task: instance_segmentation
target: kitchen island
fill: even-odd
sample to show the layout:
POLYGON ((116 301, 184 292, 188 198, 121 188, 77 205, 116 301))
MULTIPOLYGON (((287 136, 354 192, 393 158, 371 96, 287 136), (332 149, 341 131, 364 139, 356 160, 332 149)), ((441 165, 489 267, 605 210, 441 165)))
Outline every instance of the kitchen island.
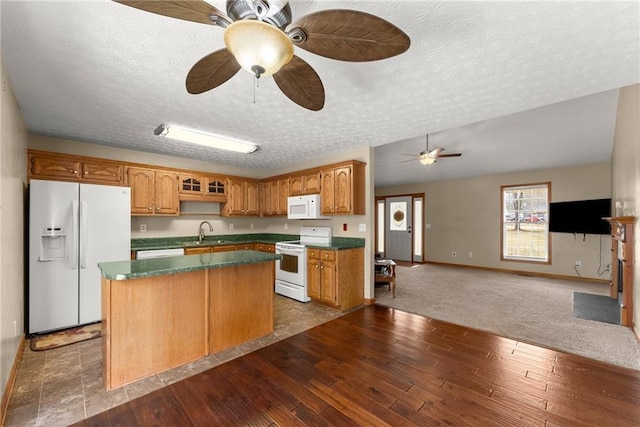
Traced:
POLYGON ((102 274, 102 348, 105 385, 108 390, 192 361, 272 332, 273 328, 273 294, 275 262, 280 255, 248 250, 230 252, 212 253, 162 258, 99 263, 102 274))

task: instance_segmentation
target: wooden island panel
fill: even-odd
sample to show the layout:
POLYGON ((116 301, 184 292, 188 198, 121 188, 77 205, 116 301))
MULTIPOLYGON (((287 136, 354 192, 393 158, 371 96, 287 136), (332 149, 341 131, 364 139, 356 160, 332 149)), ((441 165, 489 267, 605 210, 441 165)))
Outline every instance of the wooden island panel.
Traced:
POLYGON ((124 280, 102 279, 102 310, 103 356, 105 383, 107 390, 192 361, 207 355, 207 293, 206 278, 207 270, 177 274, 124 280))
POLYGON ((209 320, 210 340, 210 352, 214 353, 273 332, 273 280, 275 273, 275 263, 271 261, 254 264, 236 266, 213 270, 209 276, 210 289, 209 294, 210 316, 209 320))

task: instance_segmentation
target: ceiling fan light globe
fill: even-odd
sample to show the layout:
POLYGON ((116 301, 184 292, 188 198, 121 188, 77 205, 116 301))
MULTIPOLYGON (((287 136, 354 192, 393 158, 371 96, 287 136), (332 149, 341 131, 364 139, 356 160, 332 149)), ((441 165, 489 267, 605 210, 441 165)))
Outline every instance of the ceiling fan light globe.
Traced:
POLYGON ((285 33, 276 27, 260 21, 252 20, 235 21, 225 29, 224 36, 225 45, 239 63, 242 68, 256 76, 255 65, 265 70, 258 76, 268 76, 276 73, 283 66, 290 62, 293 56, 293 45, 285 33))
POLYGON ((420 163, 424 165, 429 165, 435 163, 436 159, 427 155, 421 155, 420 158, 420 163))

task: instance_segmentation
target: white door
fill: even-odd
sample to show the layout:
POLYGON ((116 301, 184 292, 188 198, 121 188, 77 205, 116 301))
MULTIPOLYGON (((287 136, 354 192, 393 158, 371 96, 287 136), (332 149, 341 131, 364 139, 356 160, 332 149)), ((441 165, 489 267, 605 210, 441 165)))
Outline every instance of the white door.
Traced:
POLYGON ((79 319, 80 325, 101 320, 101 273, 97 266, 99 262, 120 261, 130 260, 130 236, 131 232, 130 213, 130 188, 124 187, 81 184, 80 189, 80 246, 79 319))
POLYGON ((77 245, 78 227, 77 215, 78 203, 78 183, 31 180, 29 191, 29 301, 29 334, 70 327, 78 324, 78 272, 77 259, 78 249, 77 245))
POLYGON ((390 197, 386 199, 386 222, 385 257, 398 261, 412 261, 412 199, 409 195, 402 197, 390 197))

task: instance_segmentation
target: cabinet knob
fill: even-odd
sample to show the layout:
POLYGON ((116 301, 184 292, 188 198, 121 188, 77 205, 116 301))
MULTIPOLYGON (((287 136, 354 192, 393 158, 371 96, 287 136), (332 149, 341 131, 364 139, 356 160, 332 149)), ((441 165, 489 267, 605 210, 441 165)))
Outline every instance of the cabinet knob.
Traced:
POLYGON ((84 175, 88 175, 88 171, 86 171, 85 170, 84 175))
POLYGON ((151 208, 149 205, 148 210, 152 210, 152 206, 151 208))
POLYGON ((79 172, 77 170, 73 170, 73 173, 76 174, 79 172))

